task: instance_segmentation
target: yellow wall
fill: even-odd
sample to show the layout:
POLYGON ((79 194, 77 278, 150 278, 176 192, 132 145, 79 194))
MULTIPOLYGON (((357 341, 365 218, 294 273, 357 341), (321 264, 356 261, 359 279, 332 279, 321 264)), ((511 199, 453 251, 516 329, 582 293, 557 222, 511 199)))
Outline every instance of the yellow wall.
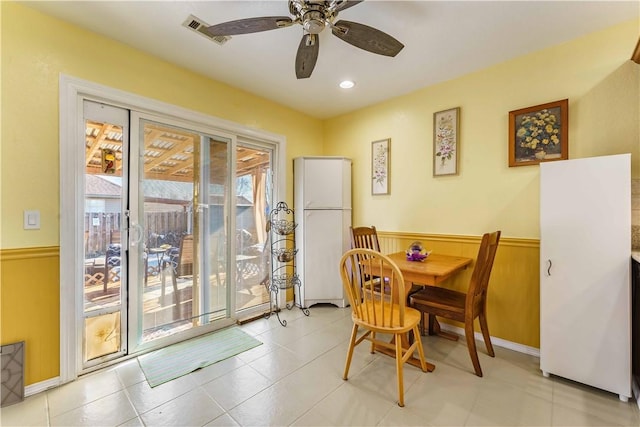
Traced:
MULTIPOLYGON (((557 46, 514 59, 477 72, 329 120, 325 122, 325 154, 346 156, 353 159, 353 225, 375 225, 380 230, 383 253, 404 250, 414 240, 421 240, 428 249, 476 258, 481 233, 501 229, 503 238, 497 253, 489 289, 488 317, 491 334, 502 339, 537 348, 539 344, 539 166, 508 167, 508 111, 569 98, 569 157, 574 158, 631 152, 633 177, 640 177, 640 66, 629 60, 640 33, 638 21, 632 21, 557 46), (453 107, 461 107, 459 176, 433 177, 433 113, 453 107), (391 137, 391 195, 371 196, 371 141, 391 137)), ((471 277, 469 269, 446 286, 462 289, 471 277)))
POLYGON ((11 2, 1 2, 2 12, 2 149, 2 176, 22 178, 2 181, 2 248, 14 248, 59 245, 59 155, 58 132, 59 77, 62 73, 190 109, 245 125, 287 136, 288 178, 287 200, 292 200, 292 157, 303 155, 322 155, 322 125, 321 121, 168 63, 124 45, 11 2), (22 229, 24 209, 40 209, 42 230, 28 232, 22 229))
MULTIPOLYGON (((376 224, 388 248, 403 248, 410 239, 420 238, 439 251, 474 256, 480 232, 502 228, 504 241, 496 258, 490 296, 490 325, 492 334, 507 340, 538 347, 538 166, 507 168, 507 111, 568 97, 570 101, 570 157, 632 152, 634 177, 640 176, 639 67, 627 61, 638 38, 638 22, 631 22, 361 110, 323 122, 144 54, 123 44, 96 35, 14 3, 0 2, 2 94, 0 172, 0 281, 0 343, 27 340, 26 385, 58 376, 59 358, 59 290, 58 249, 59 244, 58 77, 62 73, 279 134, 287 137, 287 201, 292 199, 292 158, 302 155, 338 155, 353 158, 354 224, 376 224), (462 107, 460 176, 432 178, 432 112, 456 106, 462 107), (369 176, 371 141, 391 137, 391 195, 371 197, 369 176), (42 230, 22 231, 22 210, 40 209, 42 217, 42 230)), ((464 286, 464 274, 452 286, 464 286)))
POLYGON ((58 270, 59 222, 59 77, 62 73, 285 136, 287 141, 287 200, 292 201, 292 158, 299 155, 322 155, 322 124, 319 120, 165 62, 122 44, 55 19, 13 2, 0 2, 1 17, 2 115, 0 172, 1 188, 0 200, 1 254, 1 310, 0 343, 27 340, 25 381, 27 385, 57 376, 59 368, 59 278, 58 270), (38 209, 41 213, 41 230, 22 230, 23 210, 38 209), (38 248, 48 253, 44 258, 23 252, 20 248, 38 248), (56 249, 54 255, 47 250, 50 246, 56 249))
POLYGON ((0 313, 1 337, 1 344, 25 341, 25 383, 29 384, 55 377, 59 374, 60 359, 59 354, 60 335, 58 326, 60 317, 59 302, 59 251, 57 247, 51 247, 5 250, 0 254, 1 309, 0 313))
POLYGON ((487 230, 501 229, 504 237, 539 238, 539 166, 508 167, 508 111, 569 98, 569 158, 631 152, 633 176, 640 176, 640 67, 629 60, 639 36, 639 21, 633 21, 547 49, 517 58, 477 72, 329 120, 325 122, 325 154, 346 156, 353 159, 354 224, 374 224, 381 230, 450 234, 478 235, 487 230), (433 178, 433 112, 461 106, 460 151, 460 175, 433 178), (371 141, 391 137, 391 195, 371 196, 371 141))

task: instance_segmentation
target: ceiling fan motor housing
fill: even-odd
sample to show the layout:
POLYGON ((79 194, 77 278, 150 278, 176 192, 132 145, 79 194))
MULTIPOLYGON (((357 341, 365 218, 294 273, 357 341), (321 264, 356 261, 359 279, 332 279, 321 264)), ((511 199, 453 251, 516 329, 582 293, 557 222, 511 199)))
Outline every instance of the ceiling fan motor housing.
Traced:
POLYGON ((303 26, 306 32, 313 34, 319 34, 325 27, 325 17, 323 13, 319 11, 308 11, 303 17, 303 26))
POLYGON ((297 20, 303 27, 306 33, 311 34, 319 34, 325 27, 328 23, 332 23, 337 13, 328 6, 335 2, 320 0, 289 0, 289 7, 291 14, 297 16, 297 20))

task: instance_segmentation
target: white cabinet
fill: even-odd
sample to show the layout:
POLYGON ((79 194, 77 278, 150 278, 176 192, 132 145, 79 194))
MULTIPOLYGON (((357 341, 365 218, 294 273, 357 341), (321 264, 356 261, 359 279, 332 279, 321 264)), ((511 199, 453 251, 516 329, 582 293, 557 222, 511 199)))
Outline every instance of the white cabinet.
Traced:
POLYGON ((631 397, 631 300, 630 273, 631 247, 630 154, 540 163, 540 366, 545 376, 553 374, 618 394, 621 400, 631 397))
POLYGON ((347 305, 339 272, 339 262, 344 252, 350 248, 349 228, 351 221, 351 160, 339 157, 301 157, 294 159, 294 202, 295 220, 298 225, 295 237, 298 251, 296 264, 301 283, 301 303, 305 308, 318 303, 330 303, 342 308, 347 305))

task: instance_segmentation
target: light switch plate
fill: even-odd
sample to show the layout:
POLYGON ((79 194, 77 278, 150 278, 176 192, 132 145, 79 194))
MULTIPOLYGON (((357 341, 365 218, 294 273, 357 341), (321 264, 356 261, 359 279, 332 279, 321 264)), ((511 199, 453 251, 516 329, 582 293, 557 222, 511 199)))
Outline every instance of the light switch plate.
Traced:
POLYGON ((32 229, 40 229, 40 214, 39 210, 30 210, 28 211, 24 211, 24 223, 23 227, 25 230, 32 229))

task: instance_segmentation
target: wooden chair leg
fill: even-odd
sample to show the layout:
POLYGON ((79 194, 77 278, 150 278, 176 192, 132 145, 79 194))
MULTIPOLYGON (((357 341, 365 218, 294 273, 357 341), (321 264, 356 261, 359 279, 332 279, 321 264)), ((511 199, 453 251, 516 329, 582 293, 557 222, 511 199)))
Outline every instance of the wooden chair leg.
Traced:
POLYGON ((174 299, 176 302, 177 305, 179 303, 178 299, 178 295, 177 276, 177 272, 172 270, 172 281, 174 293, 174 299))
POLYGON ((437 334, 436 327, 436 316, 430 313, 428 315, 428 333, 429 335, 433 335, 437 334))
POLYGON ((481 329, 487 350, 488 354, 492 357, 495 357, 495 354, 490 338, 486 316, 484 312, 479 313, 479 321, 481 329))
POLYGON ((345 366, 343 377, 344 380, 347 380, 354 349, 357 336, 358 326, 357 324, 353 324, 352 332, 349 344, 345 366))
POLYGON ((395 345, 397 378, 398 388, 398 404, 400 407, 404 407, 404 396, 403 373, 403 358, 402 337, 396 334, 395 339, 395 345))
POLYGON ((420 335, 418 328, 419 328, 417 325, 414 329, 415 340, 417 347, 421 364, 421 368, 423 372, 428 372, 425 357, 424 350, 422 346, 422 343, 420 335))
POLYGON ((107 262, 105 259, 105 275, 103 281, 103 292, 106 293, 108 288, 108 284, 110 280, 110 270, 107 262))
POLYGON ((163 303, 165 295, 165 291, 166 283, 165 285, 166 276, 165 274, 166 266, 163 264, 160 271, 161 279, 161 302, 163 303))
POLYGON ((475 341, 473 325, 473 321, 469 322, 465 322, 465 333, 467 344, 468 349, 474 368, 475 372, 477 376, 482 377, 483 375, 480 365, 475 341))
POLYGON ((428 316, 426 312, 421 312, 420 330, 421 335, 424 336, 427 334, 428 320, 428 316))

